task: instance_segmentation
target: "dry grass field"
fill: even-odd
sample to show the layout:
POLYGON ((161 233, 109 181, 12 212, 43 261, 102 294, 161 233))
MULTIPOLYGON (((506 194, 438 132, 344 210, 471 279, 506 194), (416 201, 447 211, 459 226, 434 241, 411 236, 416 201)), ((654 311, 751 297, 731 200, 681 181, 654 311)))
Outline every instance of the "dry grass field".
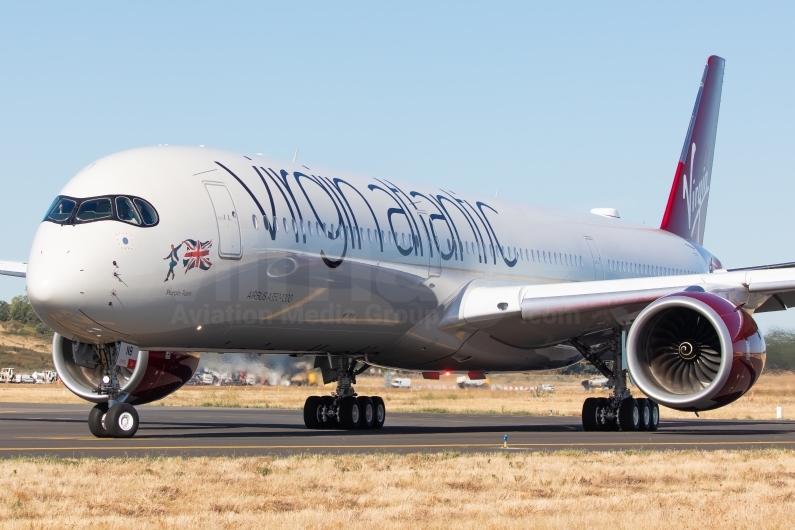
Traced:
MULTIPOLYGON (((537 386, 544 382, 554 383, 556 391, 552 392, 519 391, 480 389, 449 389, 454 381, 429 382, 419 379, 414 382, 425 387, 420 389, 390 389, 387 393, 380 378, 362 378, 356 387, 358 392, 365 395, 380 395, 385 398, 389 412, 462 413, 529 415, 559 415, 576 416, 580 414, 583 400, 590 395, 601 395, 596 391, 586 392, 575 378, 533 376, 529 379, 512 376, 511 380, 498 381, 502 384, 537 386)), ((308 395, 328 394, 334 387, 278 387, 254 386, 250 387, 185 387, 151 406, 189 406, 300 409, 308 395)), ((702 418, 775 420, 776 406, 783 406, 784 419, 795 419, 795 373, 780 374, 764 374, 756 386, 745 396, 733 404, 718 410, 701 413, 702 418)), ((0 402, 85 403, 60 385, 16 385, 0 384, 0 402)), ((694 415, 663 408, 662 418, 690 418, 694 415)), ((633 393, 640 396, 636 388, 633 393)))
POLYGON ((585 452, 460 454, 455 453, 398 455, 390 454, 230 458, 56 459, 13 459, 0 461, 0 518, 3 528, 248 528, 373 529, 401 527, 474 529, 595 528, 635 529, 792 528, 795 520, 795 452, 788 450, 676 452, 585 452))

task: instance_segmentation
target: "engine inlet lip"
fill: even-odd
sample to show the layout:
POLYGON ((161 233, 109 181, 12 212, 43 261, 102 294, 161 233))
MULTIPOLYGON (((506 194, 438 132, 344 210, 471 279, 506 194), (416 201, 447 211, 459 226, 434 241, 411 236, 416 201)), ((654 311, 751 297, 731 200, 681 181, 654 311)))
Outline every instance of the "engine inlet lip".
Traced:
MULTIPOLYGON (((91 388, 88 388, 77 382, 68 371, 64 358, 63 353, 64 342, 69 340, 55 332, 53 336, 52 358, 55 369, 64 386, 77 396, 87 401, 95 403, 100 403, 107 402, 110 398, 106 395, 100 395, 93 393, 91 388)), ((138 361, 129 379, 121 388, 123 391, 134 390, 144 377, 146 369, 148 365, 149 352, 141 349, 139 353, 138 361)))
POLYGON ((709 400, 723 388, 730 375, 733 353, 733 343, 723 319, 707 304, 697 299, 688 296, 672 295, 657 300, 647 307, 634 322, 627 337, 626 357, 628 370, 639 389, 650 398, 664 405, 683 408, 697 406, 709 400), (689 395, 675 394, 659 387, 656 382, 646 377, 640 361, 639 347, 643 340, 646 326, 662 311, 671 308, 687 308, 697 312, 707 319, 717 332, 721 347, 721 359, 719 368, 715 378, 707 387, 700 391, 689 395))

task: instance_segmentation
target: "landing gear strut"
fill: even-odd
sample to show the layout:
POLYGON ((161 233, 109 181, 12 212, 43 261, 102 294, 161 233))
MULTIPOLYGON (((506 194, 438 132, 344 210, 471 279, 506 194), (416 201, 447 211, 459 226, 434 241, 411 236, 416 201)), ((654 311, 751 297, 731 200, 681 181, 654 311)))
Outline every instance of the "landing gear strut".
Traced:
POLYGON ((76 347, 92 347, 98 349, 98 353, 104 369, 101 381, 94 393, 107 396, 109 401, 94 406, 89 414, 88 423, 89 429, 94 436, 99 437, 126 438, 134 436, 139 426, 139 418, 136 409, 131 405, 124 402, 130 395, 122 390, 118 380, 116 363, 119 355, 119 344, 107 344, 98 346, 82 345, 76 347))
POLYGON ((593 347, 585 344, 576 338, 569 342, 580 352, 582 356, 598 369, 608 380, 607 386, 612 389, 611 397, 598 398, 592 397, 585 400, 582 411, 582 422, 584 431, 612 430, 633 431, 657 431, 659 424, 659 407, 653 400, 644 398, 634 399, 627 387, 627 371, 622 368, 622 338, 620 329, 615 329, 612 336, 607 342, 593 347), (608 361, 602 360, 602 355, 612 352, 612 359, 608 361))
POLYGON ((327 375, 337 382, 336 392, 329 396, 311 396, 306 400, 304 408, 304 422, 308 429, 379 429, 384 425, 386 414, 385 405, 383 399, 379 397, 358 396, 355 392, 352 385, 356 383, 356 377, 367 369, 368 365, 357 366, 360 361, 342 356, 329 357, 329 368, 324 371, 324 380, 327 375))

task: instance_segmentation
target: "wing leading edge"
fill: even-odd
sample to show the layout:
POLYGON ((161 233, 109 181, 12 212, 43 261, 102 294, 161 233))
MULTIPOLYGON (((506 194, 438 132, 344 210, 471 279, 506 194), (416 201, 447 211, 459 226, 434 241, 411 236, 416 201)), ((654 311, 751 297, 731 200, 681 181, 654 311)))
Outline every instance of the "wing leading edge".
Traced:
POLYGON ((6 261, 0 261, 0 275, 12 276, 25 278, 27 270, 27 263, 6 261))
POLYGON ((539 347, 558 343, 577 337, 616 327, 627 327, 647 305, 664 296, 684 291, 701 291, 716 294, 745 309, 748 313, 782 310, 795 306, 795 268, 781 268, 709 273, 690 275, 536 285, 490 286, 475 282, 471 283, 448 308, 440 327, 450 333, 483 330, 497 340, 518 347, 539 347))

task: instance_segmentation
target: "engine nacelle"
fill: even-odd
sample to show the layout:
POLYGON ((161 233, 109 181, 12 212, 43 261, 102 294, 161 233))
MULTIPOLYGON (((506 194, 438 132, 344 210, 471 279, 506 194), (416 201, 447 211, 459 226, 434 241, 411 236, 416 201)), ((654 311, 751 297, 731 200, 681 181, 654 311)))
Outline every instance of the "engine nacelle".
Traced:
MULTIPOLYGON (((132 370, 123 367, 119 368, 118 378, 123 390, 131 395, 125 402, 135 405, 144 404, 161 399, 177 390, 190 380, 199 365, 199 354, 190 352, 140 351, 137 362, 132 370)), ((76 347, 74 342, 56 333, 53 339, 53 359, 55 368, 63 384, 76 395, 90 402, 99 403, 108 401, 108 395, 98 395, 92 391, 97 388, 104 373, 102 364, 98 356, 88 347, 76 347)))
POLYGON ((759 377, 765 365, 766 352, 764 340, 753 318, 741 308, 716 295, 703 292, 682 292, 658 299, 642 311, 633 324, 627 337, 626 354, 629 371, 635 383, 646 395, 662 405, 682 411, 706 411, 724 406, 738 399, 752 387, 759 377))

